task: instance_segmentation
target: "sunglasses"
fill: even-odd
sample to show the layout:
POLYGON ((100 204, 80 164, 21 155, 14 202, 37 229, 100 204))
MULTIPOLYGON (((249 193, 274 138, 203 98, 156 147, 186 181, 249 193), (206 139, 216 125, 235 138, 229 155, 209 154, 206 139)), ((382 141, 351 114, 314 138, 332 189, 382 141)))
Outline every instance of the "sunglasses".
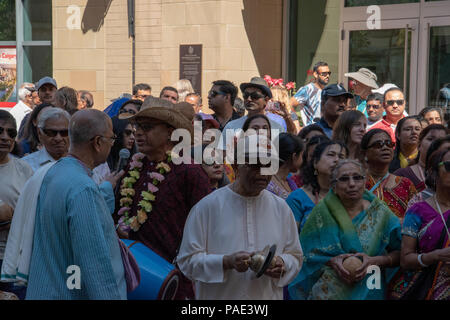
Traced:
POLYGON ((68 130, 60 130, 46 129, 40 128, 41 130, 46 136, 51 137, 56 137, 58 133, 59 133, 61 137, 67 137, 68 135, 68 130))
POLYGON ((131 134, 135 134, 135 131, 134 130, 126 129, 125 128, 124 133, 126 136, 130 136, 131 134))
POLYGON ((376 110, 381 109, 382 106, 380 105, 367 104, 366 108, 369 109, 373 108, 374 109, 376 110))
POLYGON ((15 139, 17 135, 17 130, 13 128, 6 128, 0 127, 0 136, 6 129, 6 131, 8 135, 11 139, 15 139))
POLYGON ((259 100, 257 99, 265 98, 265 95, 256 91, 250 92, 245 91, 243 94, 244 101, 245 99, 246 101, 249 97, 253 100, 259 100))
POLYGON ((365 178, 364 176, 360 175, 356 175, 354 176, 343 176, 336 179, 336 181, 344 183, 346 183, 350 181, 350 179, 353 179, 354 182, 360 182, 364 180, 365 178))
POLYGON ((136 129, 141 129, 142 131, 147 132, 151 130, 157 126, 166 123, 162 122, 156 123, 134 122, 133 124, 135 125, 136 129))
POLYGON ((405 102, 406 101, 402 99, 400 100, 387 100, 386 103, 388 106, 393 106, 394 104, 394 103, 398 105, 403 105, 405 102))
POLYGON ((208 97, 213 98, 217 96, 218 95, 225 95, 227 94, 221 91, 217 91, 211 90, 208 93, 208 97))
POLYGON ((450 161, 444 161, 446 162, 441 162, 439 163, 439 167, 441 166, 445 166, 444 167, 447 172, 450 172, 450 161))
POLYGON ((328 75, 329 77, 331 74, 331 72, 322 72, 317 74, 321 75, 320 76, 324 77, 328 75))
POLYGON ((395 147, 395 143, 389 140, 383 140, 385 141, 380 140, 375 142, 369 146, 367 147, 369 148, 373 148, 380 149, 384 146, 386 145, 387 147, 391 148, 395 147))

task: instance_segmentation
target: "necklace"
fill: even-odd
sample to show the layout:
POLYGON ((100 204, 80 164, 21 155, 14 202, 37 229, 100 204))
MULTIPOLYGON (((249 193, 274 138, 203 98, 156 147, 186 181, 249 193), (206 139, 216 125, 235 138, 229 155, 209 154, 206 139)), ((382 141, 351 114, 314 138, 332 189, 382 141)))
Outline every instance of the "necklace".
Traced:
POLYGON ((434 199, 435 203, 441 218, 443 222, 445 228, 447 232, 448 238, 449 240, 450 238, 450 233, 445 220, 443 214, 443 213, 440 206, 438 200, 437 202, 437 197, 435 194, 434 199))
POLYGON ((138 153, 133 156, 130 165, 130 169, 127 176, 122 180, 122 184, 120 190, 120 195, 123 196, 120 200, 120 208, 117 214, 122 217, 119 220, 119 226, 124 232, 128 232, 130 229, 137 232, 147 219, 149 214, 152 210, 152 206, 151 202, 154 202, 156 198, 155 194, 158 190, 157 185, 159 184, 165 179, 164 174, 171 171, 169 164, 171 161, 172 155, 170 151, 167 154, 167 162, 160 161, 155 168, 160 172, 152 172, 147 174, 152 180, 147 185, 148 191, 142 191, 138 199, 137 212, 136 216, 130 216, 131 208, 134 202, 133 198, 134 198, 136 192, 133 186, 141 177, 140 173, 143 166, 142 162, 145 157, 143 153, 138 153))

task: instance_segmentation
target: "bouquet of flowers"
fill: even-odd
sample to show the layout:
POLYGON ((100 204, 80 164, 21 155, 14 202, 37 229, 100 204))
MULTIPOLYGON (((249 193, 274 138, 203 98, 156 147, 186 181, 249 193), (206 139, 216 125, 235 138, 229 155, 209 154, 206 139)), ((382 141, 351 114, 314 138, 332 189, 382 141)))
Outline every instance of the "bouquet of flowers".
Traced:
POLYGON ((270 76, 269 75, 265 75, 264 78, 269 87, 274 87, 279 86, 283 88, 287 89, 290 98, 295 93, 296 89, 296 83, 294 82, 289 82, 284 85, 284 79, 280 78, 278 79, 274 79, 270 76))

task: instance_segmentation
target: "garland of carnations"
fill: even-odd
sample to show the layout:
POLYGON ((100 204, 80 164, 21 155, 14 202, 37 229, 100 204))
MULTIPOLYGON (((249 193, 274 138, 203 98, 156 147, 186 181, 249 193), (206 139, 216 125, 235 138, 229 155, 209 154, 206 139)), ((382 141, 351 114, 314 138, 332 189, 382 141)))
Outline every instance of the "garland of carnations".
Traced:
POLYGON ((143 165, 142 161, 145 156, 144 154, 140 153, 133 155, 128 174, 123 180, 121 185, 120 194, 122 197, 120 200, 120 209, 117 214, 120 216, 119 223, 119 227, 122 231, 127 232, 130 230, 138 231, 148 218, 148 214, 152 211, 152 206, 151 202, 154 202, 156 198, 155 193, 159 190, 157 186, 166 178, 163 175, 171 171, 169 164, 172 160, 172 155, 170 151, 166 153, 168 157, 167 162, 159 162, 155 168, 160 172, 153 172, 148 174, 152 181, 148 183, 148 191, 141 191, 140 198, 138 205, 137 216, 130 216, 130 211, 136 191, 133 187, 140 177, 140 172, 143 165))

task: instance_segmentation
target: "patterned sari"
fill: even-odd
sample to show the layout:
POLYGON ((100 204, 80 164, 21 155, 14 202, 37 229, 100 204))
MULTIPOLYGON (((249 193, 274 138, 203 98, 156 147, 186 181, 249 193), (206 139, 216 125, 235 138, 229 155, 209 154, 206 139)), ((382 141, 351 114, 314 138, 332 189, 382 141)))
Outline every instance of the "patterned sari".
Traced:
MULTIPOLYGON (((425 201, 416 204, 411 207, 406 214, 402 230, 402 234, 418 239, 417 253, 427 253, 432 251, 450 246, 450 240, 447 234, 441 217, 439 213, 425 201), (444 242, 440 241, 444 232, 444 242)), ((434 271, 433 281, 430 287, 425 289, 429 290, 425 299, 434 300, 450 300, 450 266, 440 262, 434 271)), ((443 213, 444 219, 449 226, 450 210, 446 211, 448 212, 443 213)))
MULTIPOLYGON (((395 186, 392 188, 386 188, 382 182, 373 192, 379 199, 384 201, 388 206, 391 211, 402 221, 405 215, 407 208, 408 203, 417 192, 412 182, 408 179, 404 177, 395 176, 395 186)), ((366 189, 370 190, 375 186, 375 182, 371 176, 369 176, 366 181, 366 189)))
POLYGON ((379 300, 384 299, 386 285, 397 268, 381 270, 381 288, 369 290, 367 284, 368 275, 360 282, 350 286, 344 283, 332 268, 325 264, 332 258, 345 253, 365 253, 370 256, 384 255, 392 251, 400 250, 401 242, 401 229, 399 220, 389 209, 386 204, 367 191, 363 194, 363 199, 370 201, 370 207, 351 220, 341 202, 332 189, 323 200, 313 209, 300 234, 300 240, 305 256, 302 268, 298 276, 289 286, 289 293, 292 299, 335 300, 379 300))

